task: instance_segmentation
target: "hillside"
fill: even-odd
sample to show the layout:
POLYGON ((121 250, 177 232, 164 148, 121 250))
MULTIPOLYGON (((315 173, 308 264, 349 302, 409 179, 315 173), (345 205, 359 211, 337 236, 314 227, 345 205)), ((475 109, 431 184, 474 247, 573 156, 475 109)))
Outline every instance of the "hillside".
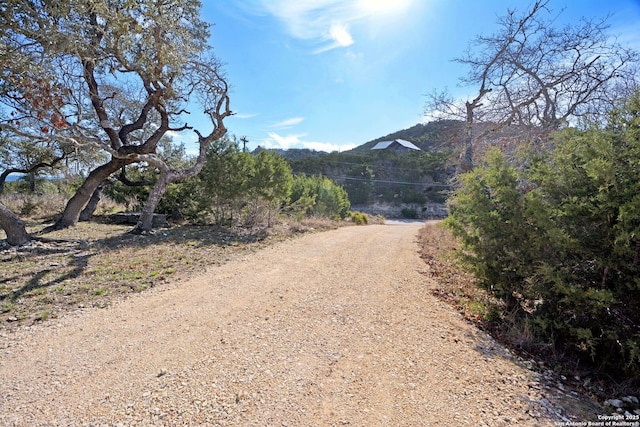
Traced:
MULTIPOLYGON (((406 129, 400 130, 367 142, 351 150, 342 152, 326 153, 301 149, 276 151, 287 158, 295 174, 320 175, 329 177, 343 186, 347 192, 352 205, 365 211, 395 216, 408 213, 419 216, 436 217, 444 215, 443 205, 451 189, 450 183, 456 169, 459 151, 466 129, 465 121, 441 120, 427 123, 420 123, 406 129), (405 153, 371 149, 379 142, 395 139, 408 140, 422 150, 405 153)), ((527 141, 525 129, 512 126, 494 130, 494 125, 490 123, 474 124, 474 133, 478 139, 474 143, 475 156, 479 159, 489 146, 497 146, 512 158, 520 142, 527 141)))
POLYGON ((377 142, 397 139, 403 139, 413 143, 424 151, 433 152, 450 151, 458 145, 464 134, 465 126, 464 122, 453 120, 442 120, 426 123, 420 123, 406 129, 400 130, 365 143, 351 150, 353 152, 361 152, 370 150, 377 142))
POLYGON ((401 130, 365 143, 351 150, 342 152, 324 153, 305 149, 275 150, 288 160, 294 174, 321 175, 331 178, 344 187, 354 208, 371 213, 380 213, 386 216, 399 216, 438 217, 446 214, 442 204, 448 196, 450 179, 455 171, 456 148, 464 134, 464 123, 459 121, 446 120, 417 125, 401 130), (371 149, 377 142, 392 139, 403 139, 412 142, 422 150, 406 153, 371 149))

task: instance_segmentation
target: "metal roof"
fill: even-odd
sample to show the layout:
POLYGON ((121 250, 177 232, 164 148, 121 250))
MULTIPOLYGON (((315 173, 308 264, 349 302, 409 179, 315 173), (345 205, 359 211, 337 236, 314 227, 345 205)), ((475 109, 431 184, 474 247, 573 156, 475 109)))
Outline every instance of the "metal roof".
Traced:
POLYGON ((408 141, 400 139, 394 139, 396 140, 378 142, 371 150, 387 149, 391 144, 396 143, 406 148, 420 151, 420 148, 408 141))

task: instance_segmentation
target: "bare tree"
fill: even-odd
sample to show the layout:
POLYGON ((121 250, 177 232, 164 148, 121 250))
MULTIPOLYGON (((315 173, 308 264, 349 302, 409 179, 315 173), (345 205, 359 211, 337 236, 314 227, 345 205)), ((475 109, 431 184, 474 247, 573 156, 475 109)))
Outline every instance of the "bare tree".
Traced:
MULTIPOLYGON (((119 0, 71 0, 65 3, 33 0, 8 0, 6 6, 0 6, 0 18, 6 25, 4 32, 7 45, 11 45, 16 52, 33 52, 56 66, 51 76, 51 86, 63 88, 61 104, 56 111, 63 124, 56 137, 73 143, 80 148, 98 147, 110 156, 110 160, 92 170, 67 205, 54 228, 63 228, 76 223, 82 210, 101 183, 113 173, 132 163, 146 162, 160 170, 161 181, 172 181, 200 170, 196 167, 184 172, 171 171, 156 154, 159 140, 167 134, 194 131, 198 134, 201 151, 226 132, 222 120, 230 115, 227 84, 219 62, 208 45, 209 25, 199 18, 200 1, 194 0, 142 0, 134 2, 119 0), (213 131, 204 137, 184 120, 195 100, 212 121, 213 131)), ((149 205, 154 207, 165 192, 160 188, 151 192, 149 205)), ((9 120, 5 120, 5 128, 14 131, 20 130, 9 120)))
POLYGON ((498 31, 490 36, 478 36, 470 45, 466 53, 455 61, 470 68, 467 76, 461 79, 462 86, 477 88, 476 95, 471 100, 457 101, 446 91, 429 94, 425 111, 427 115, 465 120, 467 129, 460 160, 460 172, 473 168, 474 143, 482 134, 474 134, 477 122, 492 123, 485 129, 496 130, 512 124, 525 132, 534 133, 541 137, 564 126, 575 125, 582 119, 598 120, 604 116, 604 112, 623 96, 629 95, 625 88, 636 85, 638 54, 632 49, 623 46, 608 34, 607 18, 596 20, 587 19, 562 27, 556 25, 557 16, 548 8, 549 0, 535 2, 527 12, 522 14, 512 10, 498 20, 498 31))

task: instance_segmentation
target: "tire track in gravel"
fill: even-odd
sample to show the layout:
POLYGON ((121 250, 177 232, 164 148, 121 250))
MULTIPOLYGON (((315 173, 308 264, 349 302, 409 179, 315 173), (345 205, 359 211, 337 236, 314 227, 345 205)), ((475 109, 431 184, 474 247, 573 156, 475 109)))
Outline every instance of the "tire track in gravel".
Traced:
POLYGON ((178 286, 142 293, 106 309, 89 310, 3 337, 7 349, 0 359, 0 424, 21 426, 42 425, 103 425, 324 426, 551 425, 559 418, 547 410, 533 373, 516 364, 502 347, 461 319, 459 315, 433 297, 415 241, 420 223, 343 228, 287 241, 241 259, 209 270, 205 274, 178 286))

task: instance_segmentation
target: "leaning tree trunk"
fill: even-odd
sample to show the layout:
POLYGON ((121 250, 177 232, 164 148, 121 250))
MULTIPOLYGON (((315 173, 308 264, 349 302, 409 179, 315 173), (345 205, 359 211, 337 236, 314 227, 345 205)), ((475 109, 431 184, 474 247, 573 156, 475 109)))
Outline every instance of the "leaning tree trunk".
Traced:
POLYGON ((90 221, 90 220, 95 212, 100 201, 102 197, 102 192, 105 182, 104 180, 102 183, 100 183, 93 193, 89 201, 85 207, 81 212, 79 217, 79 221, 90 221))
POLYGON ((150 231, 153 226, 153 219, 155 210, 159 202, 166 192, 168 185, 176 179, 175 175, 170 170, 161 172, 157 182, 152 189, 145 203, 136 227, 130 232, 133 234, 139 234, 150 231))
POLYGON ((153 217, 156 207, 167 190, 169 184, 182 181, 195 176, 200 173, 207 159, 207 153, 212 143, 225 135, 226 131, 223 120, 233 114, 229 108, 229 98, 227 94, 228 87, 226 81, 220 77, 215 69, 211 69, 207 64, 199 63, 209 78, 214 77, 219 80, 211 87, 206 88, 212 90, 216 98, 215 107, 207 112, 213 122, 213 130, 209 135, 204 136, 196 130, 195 131, 198 136, 199 152, 195 163, 191 168, 179 171, 173 170, 161 159, 153 154, 140 156, 140 159, 159 169, 159 178, 148 197, 137 225, 131 232, 138 234, 151 230, 153 225, 153 217))
POLYGON ((24 222, 1 202, 0 204, 0 226, 5 232, 7 236, 7 241, 10 245, 15 246, 23 245, 31 240, 31 236, 27 233, 24 222))
POLYGON ((61 217, 50 229, 53 230, 58 230, 70 227, 74 225, 78 222, 82 209, 85 207, 95 191, 100 184, 113 173, 117 171, 122 167, 131 162, 124 159, 116 158, 112 158, 109 162, 93 170, 86 179, 82 185, 68 202, 61 217))

